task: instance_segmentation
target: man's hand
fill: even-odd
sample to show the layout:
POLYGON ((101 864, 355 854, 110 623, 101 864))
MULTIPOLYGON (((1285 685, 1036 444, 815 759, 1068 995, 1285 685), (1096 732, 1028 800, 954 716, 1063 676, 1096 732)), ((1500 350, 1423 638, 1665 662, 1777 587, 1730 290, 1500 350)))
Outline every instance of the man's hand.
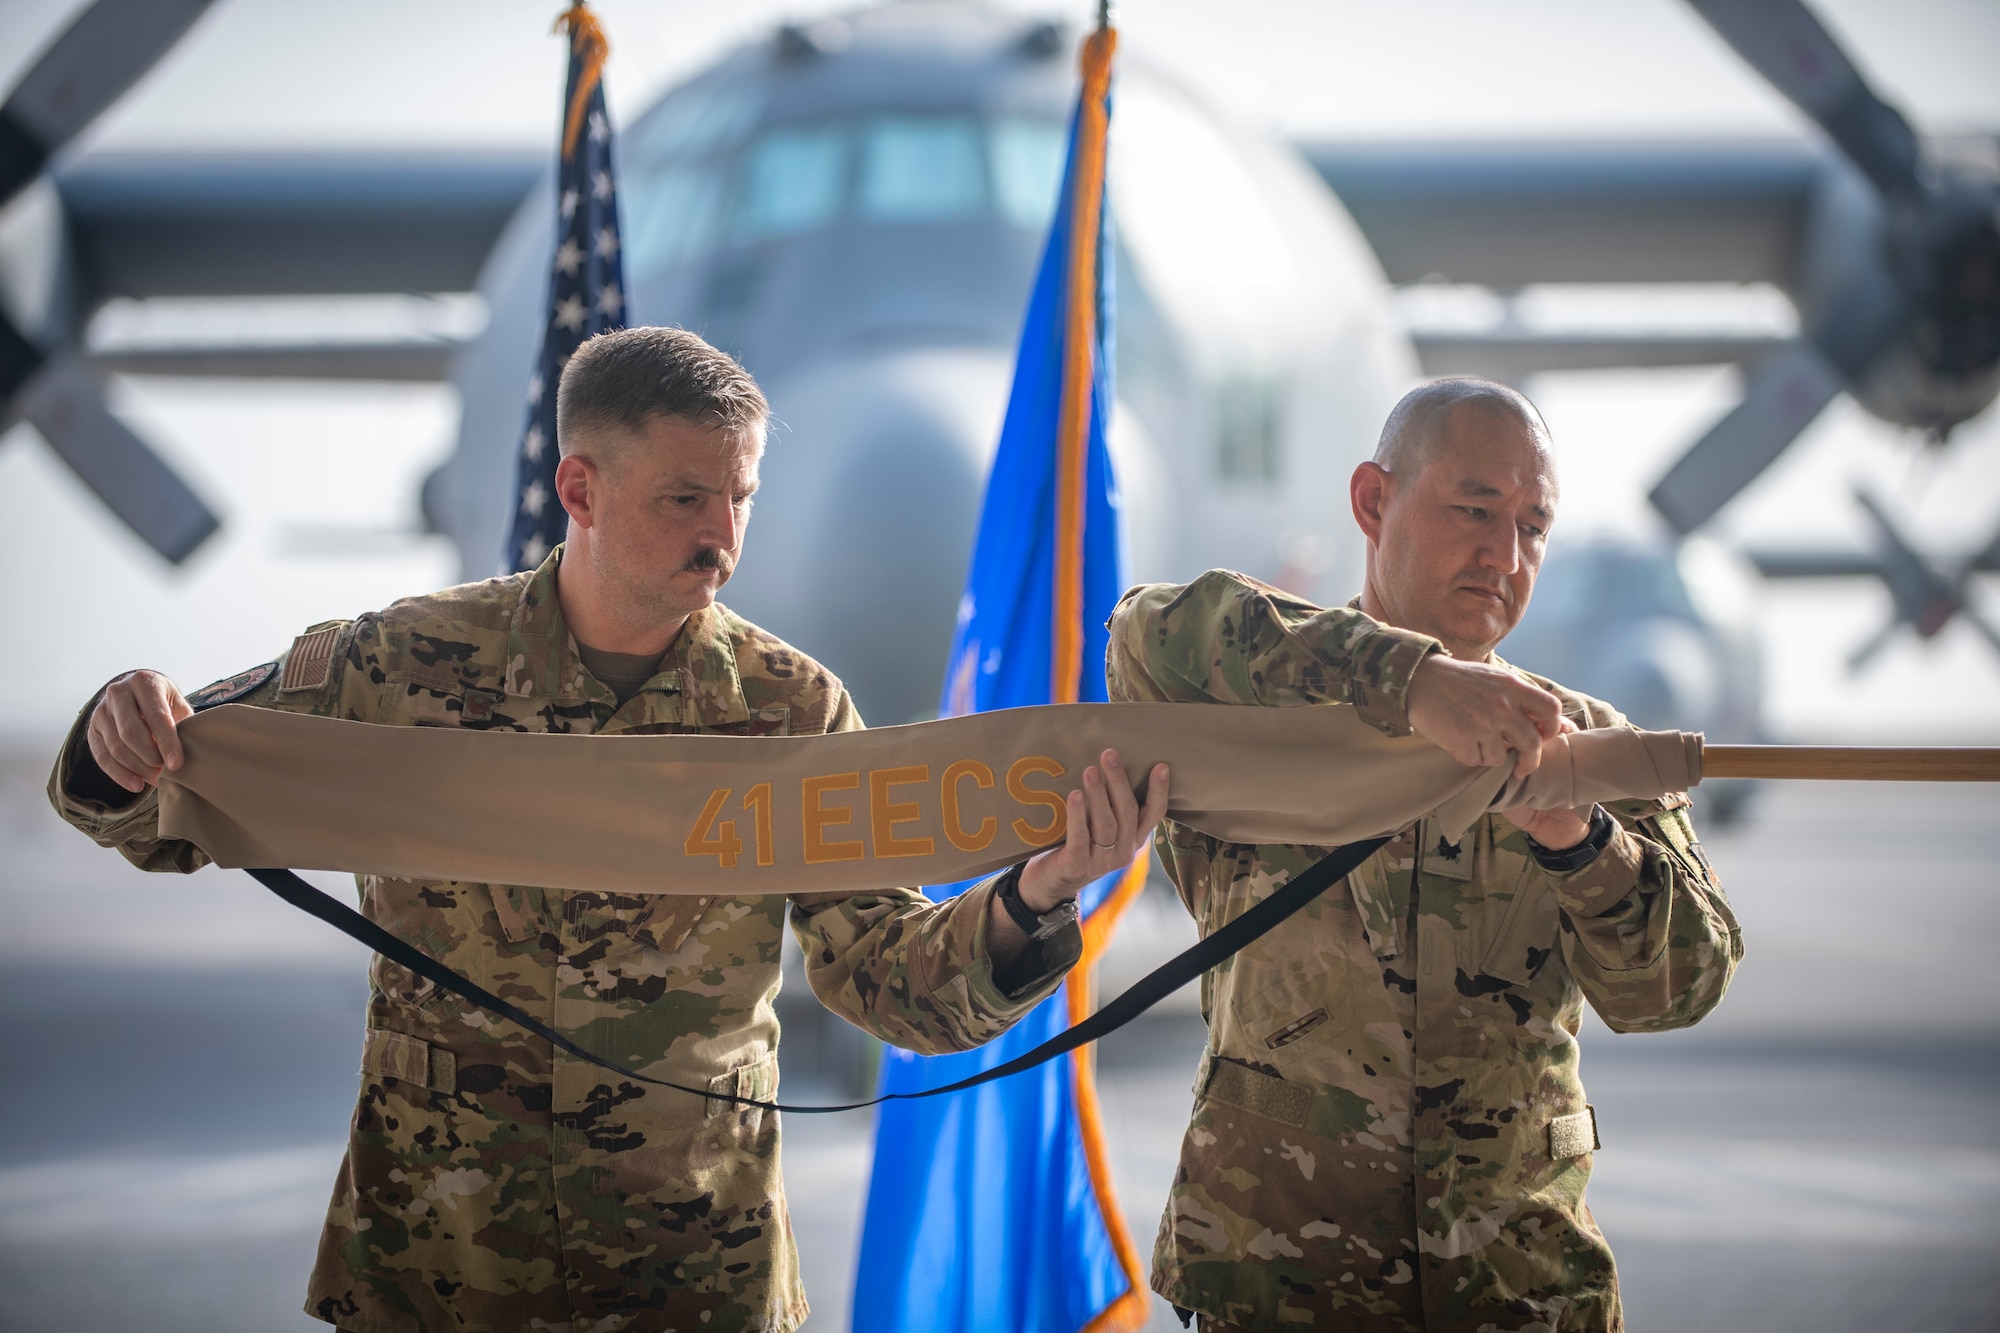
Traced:
POLYGON ((123 788, 136 794, 157 782, 163 770, 178 770, 184 758, 176 727, 193 712, 181 693, 169 678, 151 670, 138 670, 119 676, 109 685, 89 721, 87 733, 91 754, 104 773, 123 788))
MULTIPOLYGON (((1589 835, 1591 818, 1590 810, 1555 809, 1537 810, 1524 807, 1502 811, 1504 817, 1527 833, 1535 842, 1552 851, 1566 850, 1583 841, 1589 835)), ((1568 718, 1560 718, 1559 734, 1567 735, 1578 731, 1578 726, 1568 718)))
MULTIPOLYGON (((1144 806, 1140 805, 1115 748, 1103 751, 1099 766, 1086 767, 1081 788, 1068 794, 1066 805, 1067 832, 1063 842, 1036 855, 1022 869, 1017 887, 1020 899, 1034 914, 1043 915, 1078 895, 1091 881, 1127 866, 1168 809, 1168 765, 1156 764, 1149 775, 1144 806)), ((1003 972, 1019 958, 1030 941, 997 895, 993 896, 989 921, 988 950, 997 972, 1003 972)))
POLYGON ((1037 854, 1023 869, 1018 887, 1022 901, 1039 915, 1078 895, 1093 880, 1127 866, 1167 811, 1169 772, 1166 764, 1156 764, 1149 775, 1144 806, 1139 804, 1116 749, 1103 751, 1099 765, 1085 768, 1082 786, 1067 797, 1067 833, 1063 843, 1037 854))
POLYGON ((1509 751, 1516 753, 1515 776, 1526 776, 1540 766, 1543 741, 1558 734, 1563 720, 1558 698, 1497 666, 1434 654, 1421 663, 1412 677, 1407 699, 1411 729, 1445 750, 1464 765, 1489 768, 1505 762, 1509 751))

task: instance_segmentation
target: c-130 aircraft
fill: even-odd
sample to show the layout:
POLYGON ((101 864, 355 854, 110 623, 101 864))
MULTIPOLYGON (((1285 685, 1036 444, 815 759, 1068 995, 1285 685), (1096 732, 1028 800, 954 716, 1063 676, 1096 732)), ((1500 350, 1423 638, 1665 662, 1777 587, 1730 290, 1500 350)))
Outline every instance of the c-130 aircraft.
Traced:
MULTIPOLYGON (((1229 565, 1319 598, 1347 595, 1359 578, 1344 481, 1396 396, 1422 372, 1521 376, 1560 367, 1747 362, 1748 396, 1666 475, 1653 499, 1675 532, 1691 532, 1740 491, 1843 386, 1879 417, 1941 433, 1987 407, 2000 383, 2000 298, 1982 266, 2000 251, 1993 180, 1931 160, 1797 0, 1698 0, 1695 6, 1731 45, 1826 129, 1833 145, 1286 147, 1236 128, 1139 58, 1121 57, 1112 159, 1119 402, 1113 428, 1135 579, 1174 579, 1229 565), (1478 336, 1405 332, 1390 305, 1390 286, 1438 274, 1503 291, 1541 282, 1771 281, 1791 294, 1803 317, 1801 338, 1549 338, 1505 328, 1478 336)), ((996 438, 1018 323, 1055 188, 1072 85, 1074 33, 963 0, 905 0, 760 36, 682 84, 620 131, 631 318, 689 326, 739 355, 767 388, 778 419, 754 542, 727 600, 828 660, 878 723, 932 710, 987 460, 996 438)), ((101 405, 98 370, 452 379, 465 403, 457 451, 424 488, 426 520, 457 543, 468 578, 492 572, 500 549, 553 222, 547 161, 476 155, 56 155, 201 14, 205 0, 98 0, 58 39, 0 110, 0 194, 39 209, 12 244, 43 248, 48 281, 0 333, 0 389, 105 500, 170 560, 181 558, 214 527, 205 505, 101 405), (112 297, 380 292, 478 290, 490 310, 484 332, 465 343, 92 349, 83 338, 90 314, 112 297)), ((1744 739, 1757 728, 1756 662, 1746 626, 1701 608, 1670 553, 1606 546, 1551 563, 1540 616, 1505 651, 1632 708, 1637 721, 1744 739)))

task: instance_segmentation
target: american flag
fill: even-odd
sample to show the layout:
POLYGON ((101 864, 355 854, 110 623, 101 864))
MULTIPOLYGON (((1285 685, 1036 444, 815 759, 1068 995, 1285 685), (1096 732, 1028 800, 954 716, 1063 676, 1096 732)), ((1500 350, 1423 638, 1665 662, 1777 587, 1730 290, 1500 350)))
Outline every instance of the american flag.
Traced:
POLYGON ((558 224, 548 286, 547 315, 537 362, 528 384, 525 424, 518 459, 515 509, 503 561, 506 572, 538 567, 566 532, 567 515, 556 496, 556 388, 565 364, 582 342, 603 331, 623 327, 627 303, 618 218, 612 130, 605 107, 601 75, 609 47, 594 16, 580 2, 564 13, 558 25, 568 28, 571 39, 557 185, 558 224))

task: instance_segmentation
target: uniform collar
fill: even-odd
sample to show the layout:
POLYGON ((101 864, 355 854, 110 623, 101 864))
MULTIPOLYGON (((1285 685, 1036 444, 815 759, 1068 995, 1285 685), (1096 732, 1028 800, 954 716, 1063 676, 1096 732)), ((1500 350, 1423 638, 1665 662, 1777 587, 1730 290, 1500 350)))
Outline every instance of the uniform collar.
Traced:
POLYGON ((670 647, 659 671, 663 676, 678 672, 683 707, 682 720, 687 725, 704 728, 747 721, 750 715, 742 686, 730 613, 717 603, 692 614, 670 647))
MULTIPOLYGON (((605 704, 616 710, 615 695, 585 669, 561 610, 556 577, 565 547, 560 543, 526 580, 509 625, 506 688, 510 694, 605 704)), ((647 698, 648 709, 688 726, 707 727, 749 720, 749 710, 743 694, 729 613, 717 604, 692 614, 667 651, 655 676, 642 688, 642 696, 679 694, 678 707, 667 698, 647 698)))
POLYGON ((576 656, 560 606, 556 576, 566 546, 558 543, 541 564, 526 578, 509 624, 505 684, 508 694, 527 697, 576 697, 580 692, 572 687, 579 676, 587 676, 576 656))

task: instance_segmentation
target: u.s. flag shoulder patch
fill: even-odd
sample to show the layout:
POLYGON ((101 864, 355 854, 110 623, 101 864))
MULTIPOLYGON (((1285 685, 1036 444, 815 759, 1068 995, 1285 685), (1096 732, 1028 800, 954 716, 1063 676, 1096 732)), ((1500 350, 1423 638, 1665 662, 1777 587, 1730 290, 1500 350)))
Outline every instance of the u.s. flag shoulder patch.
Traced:
POLYGON ((278 669, 278 662, 272 661, 240 672, 204 687, 186 697, 191 710, 197 712, 241 699, 268 682, 278 669))
POLYGON ((279 694, 318 689, 326 684, 330 676, 332 659, 338 648, 346 622, 339 622, 312 629, 295 640, 284 661, 284 668, 279 687, 279 694))

